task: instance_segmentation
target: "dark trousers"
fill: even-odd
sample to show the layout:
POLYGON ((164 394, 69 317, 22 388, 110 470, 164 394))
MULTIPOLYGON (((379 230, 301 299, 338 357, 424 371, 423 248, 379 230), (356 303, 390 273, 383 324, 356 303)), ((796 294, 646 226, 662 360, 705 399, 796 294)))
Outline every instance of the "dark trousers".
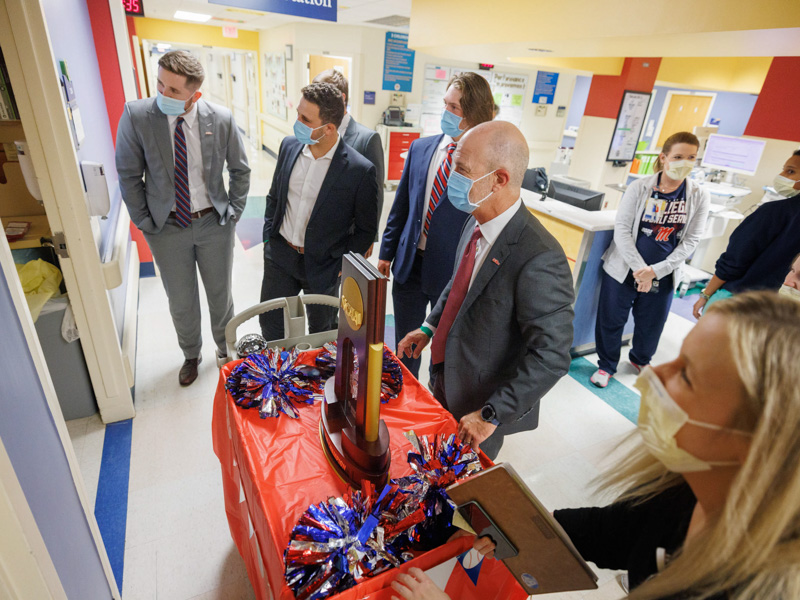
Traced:
MULTIPOLYGON (((438 300, 439 294, 434 296, 426 294, 422 289, 421 278, 423 257, 418 254, 415 258, 410 274, 405 283, 394 282, 392 292, 395 322, 395 349, 406 334, 420 327, 429 312, 429 307, 433 307, 438 300)), ((418 378, 421 359, 401 357, 401 361, 417 379, 418 378)))
MULTIPOLYGON (((292 260, 286 264, 279 264, 271 259, 270 244, 275 243, 285 244, 282 238, 276 237, 264 244, 264 272, 261 290, 261 302, 277 298, 297 296, 301 290, 306 294, 321 294, 338 296, 338 279, 331 285, 323 289, 310 286, 307 281, 304 256, 293 250, 292 260)), ((306 305, 309 334, 336 329, 338 325, 338 313, 336 308, 316 305, 306 305)), ((285 335, 282 310, 274 310, 258 315, 263 336, 268 340, 284 339, 285 335)))
MULTIPOLYGON (((431 366, 431 387, 434 398, 449 412, 453 413, 448 406, 445 391, 443 362, 431 366)), ((494 462, 503 444, 504 437, 497 428, 494 433, 480 444, 480 449, 494 462)))
POLYGON ((672 273, 660 280, 658 292, 641 293, 637 291, 633 276, 630 272, 624 282, 620 283, 603 271, 595 332, 599 368, 611 374, 616 372, 620 356, 623 330, 632 309, 633 312, 634 328, 632 348, 629 354, 630 360, 640 365, 648 365, 657 348, 659 340, 668 316, 674 294, 672 273))

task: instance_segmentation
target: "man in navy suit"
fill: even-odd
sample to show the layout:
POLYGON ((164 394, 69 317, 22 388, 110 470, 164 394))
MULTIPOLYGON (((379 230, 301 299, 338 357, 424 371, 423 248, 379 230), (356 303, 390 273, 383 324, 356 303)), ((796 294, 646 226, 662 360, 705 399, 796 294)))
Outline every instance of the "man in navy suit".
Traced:
MULTIPOLYGON (((303 88, 294 126, 295 136, 288 136, 282 141, 270 191, 267 195, 264 230, 264 272, 260 301, 296 295, 300 292, 338 296, 338 280, 343 255, 349 252, 365 253, 375 239, 378 221, 377 202, 378 193, 374 165, 342 141, 337 130, 345 113, 341 93, 329 83, 315 83, 303 88)), ((337 328, 336 310, 330 307, 308 306, 309 333, 337 328)), ((282 311, 270 311, 259 316, 262 333, 268 340, 284 338, 282 311)))
MULTIPOLYGON (((375 166, 378 189, 378 214, 379 220, 382 212, 384 197, 384 187, 385 171, 383 147, 380 137, 376 131, 357 122, 347 110, 347 104, 349 97, 349 84, 347 79, 341 72, 334 69, 328 69, 317 75, 312 82, 316 83, 323 82, 332 84, 339 90, 342 95, 345 106, 345 113, 339 128, 339 133, 345 143, 366 158, 375 166)), ((366 254, 367 258, 372 252, 372 246, 366 254)), ((379 241, 380 236, 376 235, 375 241, 379 241)))
MULTIPOLYGON (((448 201, 446 187, 452 163, 452 156, 458 142, 466 131, 479 124, 492 120, 494 103, 490 87, 484 77, 467 71, 452 78, 445 93, 442 120, 442 135, 418 139, 410 146, 405 165, 383 236, 379 256, 378 269, 387 277, 391 269, 394 276, 392 292, 394 308, 396 343, 421 325, 431 306, 435 305, 452 274, 461 231, 468 215, 458 210, 448 201)), ((419 357, 400 357, 404 364, 417 378, 420 364, 419 357)))

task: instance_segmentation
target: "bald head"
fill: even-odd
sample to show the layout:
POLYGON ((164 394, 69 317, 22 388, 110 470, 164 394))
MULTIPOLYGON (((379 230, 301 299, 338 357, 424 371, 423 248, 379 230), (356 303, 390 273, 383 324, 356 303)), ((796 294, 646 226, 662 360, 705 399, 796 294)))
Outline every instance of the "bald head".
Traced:
POLYGON ((479 207, 472 213, 479 223, 483 223, 500 214, 519 199, 521 186, 528 164, 529 152, 526 140, 518 128, 508 122, 498 121, 491 121, 473 127, 462 137, 454 154, 454 169, 461 174, 473 180, 472 202, 480 202, 479 207))
POLYGON ((529 161, 529 151, 527 141, 519 129, 513 124, 502 121, 492 121, 483 123, 469 130, 459 144, 459 148, 475 153, 475 158, 486 168, 486 172, 503 169, 508 172, 508 186, 515 191, 518 196, 529 161))

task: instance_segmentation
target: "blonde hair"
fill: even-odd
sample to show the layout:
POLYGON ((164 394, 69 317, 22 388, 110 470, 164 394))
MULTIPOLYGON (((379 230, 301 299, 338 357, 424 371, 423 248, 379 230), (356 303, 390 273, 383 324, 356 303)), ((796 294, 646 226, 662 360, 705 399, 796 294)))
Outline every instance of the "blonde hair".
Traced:
POLYGON ((700 146, 699 139, 693 133, 684 131, 672 134, 665 140, 660 153, 656 160, 653 168, 653 172, 656 173, 662 170, 664 166, 659 155, 662 153, 668 155, 673 145, 681 143, 684 143, 696 146, 699 150, 700 146))
MULTIPOLYGON (((703 599, 725 591, 734 600, 800 598, 800 369, 796 366, 800 352, 800 304, 770 292, 749 292, 713 304, 705 313, 723 316, 729 335, 734 363, 746 393, 746 407, 737 424, 754 432, 750 450, 730 490, 724 507, 719 517, 677 554, 664 570, 631 592, 630 600, 649 600, 686 592, 693 598, 703 599)), ((640 444, 628 457, 600 479, 600 489, 624 491, 616 501, 642 502, 684 481, 681 475, 670 472, 640 444)))

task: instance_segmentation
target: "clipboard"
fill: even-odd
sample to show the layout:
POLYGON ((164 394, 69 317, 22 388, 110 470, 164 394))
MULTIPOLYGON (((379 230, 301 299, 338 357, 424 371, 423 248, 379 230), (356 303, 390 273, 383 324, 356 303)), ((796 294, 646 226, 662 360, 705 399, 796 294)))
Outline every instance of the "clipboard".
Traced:
POLYGON ((535 496, 511 466, 501 463, 447 488, 447 493, 459 509, 460 513, 478 535, 489 535, 497 545, 495 556, 502 561, 529 595, 597 589, 597 576, 579 554, 564 530, 535 496))

